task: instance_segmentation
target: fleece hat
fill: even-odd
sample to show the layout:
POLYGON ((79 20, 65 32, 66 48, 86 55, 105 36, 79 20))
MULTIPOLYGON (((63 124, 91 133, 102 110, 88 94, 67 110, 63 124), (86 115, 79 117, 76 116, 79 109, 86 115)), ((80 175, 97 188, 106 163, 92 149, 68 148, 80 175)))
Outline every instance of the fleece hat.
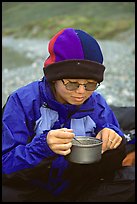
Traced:
POLYGON ((50 40, 48 48, 50 56, 45 60, 43 70, 48 82, 63 79, 91 79, 95 80, 99 82, 103 81, 103 76, 105 68, 103 64, 103 56, 101 50, 101 49, 98 43, 94 38, 84 31, 75 29, 73 28, 67 28, 60 31, 50 40))

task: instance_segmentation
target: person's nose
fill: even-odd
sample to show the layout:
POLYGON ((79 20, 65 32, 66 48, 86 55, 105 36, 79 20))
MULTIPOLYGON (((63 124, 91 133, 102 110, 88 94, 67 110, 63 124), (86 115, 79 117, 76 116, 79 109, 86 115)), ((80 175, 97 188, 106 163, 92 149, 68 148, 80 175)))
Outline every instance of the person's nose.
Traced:
POLYGON ((87 90, 85 90, 85 86, 83 85, 79 85, 78 89, 76 90, 78 94, 79 93, 83 93, 87 90))

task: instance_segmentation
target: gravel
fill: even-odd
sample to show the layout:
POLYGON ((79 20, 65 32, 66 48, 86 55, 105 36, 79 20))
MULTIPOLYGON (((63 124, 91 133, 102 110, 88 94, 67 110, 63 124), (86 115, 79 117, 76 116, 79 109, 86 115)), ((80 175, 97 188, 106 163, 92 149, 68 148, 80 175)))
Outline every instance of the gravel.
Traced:
MULTIPOLYGON (((106 40, 98 41, 102 49, 104 57, 104 64, 106 68, 104 80, 98 90, 105 98, 110 105, 112 104, 118 106, 135 106, 135 34, 133 30, 130 34, 130 36, 128 32, 121 34, 114 40, 106 40)), ((19 53, 32 61, 32 63, 23 66, 19 66, 12 68, 8 65, 3 64, 2 69, 2 105, 4 105, 9 94, 16 89, 42 77, 43 75, 43 63, 45 59, 48 55, 47 46, 48 40, 40 39, 42 40, 32 39, 15 39, 11 37, 3 37, 2 42, 3 49, 8 48, 19 54, 19 53)), ((9 58, 8 54, 3 54, 2 58, 4 62, 9 58)))

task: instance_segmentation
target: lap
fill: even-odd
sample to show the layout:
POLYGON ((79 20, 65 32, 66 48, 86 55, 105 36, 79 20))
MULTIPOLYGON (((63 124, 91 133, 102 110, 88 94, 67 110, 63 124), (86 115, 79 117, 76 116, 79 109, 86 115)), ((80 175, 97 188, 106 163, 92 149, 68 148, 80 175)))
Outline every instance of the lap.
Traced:
POLYGON ((100 179, 100 182, 96 185, 94 187, 89 185, 87 186, 86 191, 85 190, 83 195, 79 194, 78 202, 82 201, 83 202, 126 202, 133 201, 134 203, 135 197, 135 167, 133 166, 131 167, 122 167, 121 169, 117 170, 113 178, 114 179, 100 179))
MULTIPOLYGON (((26 199, 20 198, 24 195, 18 198, 14 197, 13 201, 18 202, 16 201, 21 202, 21 200, 24 200, 24 202, 134 202, 135 200, 135 166, 129 166, 127 167, 123 167, 115 172, 114 177, 110 179, 104 179, 102 178, 96 181, 92 182, 92 179, 90 179, 90 171, 89 174, 89 179, 87 179, 86 184, 82 179, 68 190, 67 190, 65 194, 55 197, 57 196, 51 196, 46 192, 39 191, 39 192, 35 191, 31 193, 31 195, 26 197, 26 199)), ((4 194, 5 194, 9 195, 8 191, 10 190, 7 188, 4 194)), ((7 202, 8 198, 4 200, 3 201, 3 202, 7 202)), ((88 177, 88 174, 82 176, 84 177, 88 177)), ((16 195, 21 193, 16 191, 16 195)), ((11 195, 15 196, 13 191, 11 195)))
POLYGON ((105 179, 101 178, 96 183, 95 180, 92 184, 92 180, 89 179, 87 183, 86 184, 81 181, 67 193, 66 192, 66 196, 62 197, 60 201, 81 202, 134 202, 135 200, 135 168, 134 166, 128 167, 123 167, 115 172, 114 177, 110 179, 105 179), (67 196, 70 195, 72 196, 67 196))

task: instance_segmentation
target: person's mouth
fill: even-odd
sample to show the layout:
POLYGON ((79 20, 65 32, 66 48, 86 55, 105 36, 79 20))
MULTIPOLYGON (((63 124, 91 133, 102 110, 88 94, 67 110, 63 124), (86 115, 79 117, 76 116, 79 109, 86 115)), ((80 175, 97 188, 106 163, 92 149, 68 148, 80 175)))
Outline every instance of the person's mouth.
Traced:
POLYGON ((73 97, 75 101, 80 102, 84 100, 84 97, 73 97))

